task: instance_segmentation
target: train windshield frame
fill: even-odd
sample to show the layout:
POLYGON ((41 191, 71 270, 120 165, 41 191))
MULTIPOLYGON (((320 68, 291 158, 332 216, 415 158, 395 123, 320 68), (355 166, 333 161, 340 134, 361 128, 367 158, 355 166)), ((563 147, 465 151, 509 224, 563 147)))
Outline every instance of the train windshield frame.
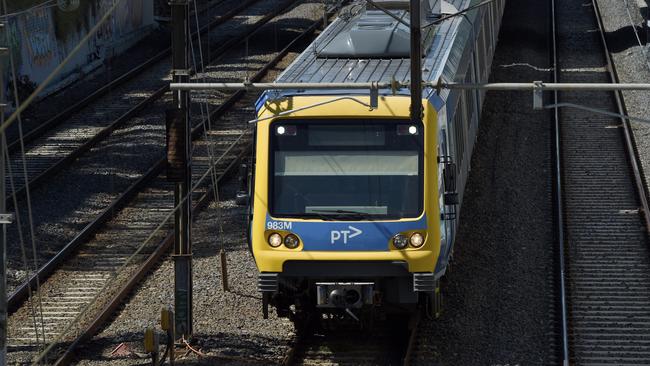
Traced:
POLYGON ((368 220, 392 220, 418 218, 422 215, 424 204, 424 131, 422 123, 414 125, 407 119, 280 119, 270 123, 268 192, 269 214, 274 217, 349 221, 368 220))

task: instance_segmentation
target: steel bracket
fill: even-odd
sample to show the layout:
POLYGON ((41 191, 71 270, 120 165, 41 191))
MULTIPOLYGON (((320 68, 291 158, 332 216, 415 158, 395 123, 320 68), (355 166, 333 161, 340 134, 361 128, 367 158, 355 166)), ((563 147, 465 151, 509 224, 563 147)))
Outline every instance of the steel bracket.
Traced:
POLYGON ((543 86, 544 86, 542 81, 534 81, 533 84, 533 109, 536 110, 542 110, 543 108, 543 86))
POLYGON ((14 214, 12 213, 6 213, 4 214, 0 214, 0 224, 12 224, 14 220, 14 214))
POLYGON ((379 92, 378 82, 373 82, 371 83, 370 94, 370 105, 369 109, 370 111, 374 110, 378 108, 378 104, 379 92))
POLYGON ((174 69, 173 68, 172 73, 174 76, 190 76, 191 74, 191 70, 189 69, 174 69))

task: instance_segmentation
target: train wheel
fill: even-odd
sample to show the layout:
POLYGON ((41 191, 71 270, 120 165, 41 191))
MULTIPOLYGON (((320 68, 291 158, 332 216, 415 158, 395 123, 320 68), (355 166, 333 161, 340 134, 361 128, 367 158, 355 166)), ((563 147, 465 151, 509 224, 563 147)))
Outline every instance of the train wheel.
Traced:
POLYGON ((435 291, 431 293, 422 294, 421 301, 421 307, 423 311, 425 317, 432 320, 439 318, 442 312, 443 301, 441 288, 440 281, 437 281, 435 291))

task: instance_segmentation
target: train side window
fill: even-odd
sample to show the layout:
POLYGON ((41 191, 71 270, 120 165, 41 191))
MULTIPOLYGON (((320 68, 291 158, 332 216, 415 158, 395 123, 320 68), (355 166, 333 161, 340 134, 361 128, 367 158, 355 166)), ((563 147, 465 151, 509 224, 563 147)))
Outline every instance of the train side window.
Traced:
POLYGON ((486 17, 488 34, 487 37, 488 41, 488 45, 487 49, 490 54, 492 54, 493 48, 493 34, 494 30, 493 28, 494 24, 492 21, 492 7, 488 5, 487 15, 486 17))
POLYGON ((486 69, 485 59, 484 40, 484 30, 481 28, 479 32, 479 36, 477 40, 477 46, 476 46, 478 58, 478 63, 477 63, 479 70, 479 78, 482 82, 483 78, 483 70, 486 69))
POLYGON ((493 31, 492 37, 493 35, 493 43, 496 47, 497 35, 499 24, 497 21, 497 15, 498 11, 497 7, 498 7, 496 2, 492 2, 489 6, 491 10, 490 15, 491 15, 490 20, 491 24, 495 25, 494 26, 493 31))

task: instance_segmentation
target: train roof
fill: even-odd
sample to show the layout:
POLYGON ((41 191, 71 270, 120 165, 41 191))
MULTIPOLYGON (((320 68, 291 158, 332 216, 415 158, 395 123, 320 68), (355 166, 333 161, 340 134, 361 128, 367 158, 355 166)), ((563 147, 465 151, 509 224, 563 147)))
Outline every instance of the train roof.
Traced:
MULTIPOLYGON (((408 28, 381 11, 362 8, 358 11, 361 5, 357 4, 357 14, 349 15, 355 10, 355 6, 350 7, 325 29, 309 47, 277 78, 276 82, 283 83, 374 82, 388 82, 393 79, 404 82, 410 81, 409 33, 408 28), (353 33, 364 27, 373 31, 353 33)), ((453 17, 423 32, 423 61, 422 65, 424 81, 436 81, 442 76, 445 81, 458 81, 459 75, 464 75, 467 65, 461 65, 468 40, 475 38, 480 24, 474 20, 486 12, 485 7, 479 7, 461 16, 453 17)), ((282 91, 281 95, 350 94, 360 95, 369 94, 369 90, 325 90, 282 91)), ((479 0, 450 0, 442 2, 442 14, 454 13, 481 1, 479 0)), ((408 21, 409 16, 407 11, 394 9, 393 14, 408 21)), ((402 89, 399 94, 409 94, 408 89, 402 89)), ((422 23, 426 24, 429 20, 423 19, 422 23)))

